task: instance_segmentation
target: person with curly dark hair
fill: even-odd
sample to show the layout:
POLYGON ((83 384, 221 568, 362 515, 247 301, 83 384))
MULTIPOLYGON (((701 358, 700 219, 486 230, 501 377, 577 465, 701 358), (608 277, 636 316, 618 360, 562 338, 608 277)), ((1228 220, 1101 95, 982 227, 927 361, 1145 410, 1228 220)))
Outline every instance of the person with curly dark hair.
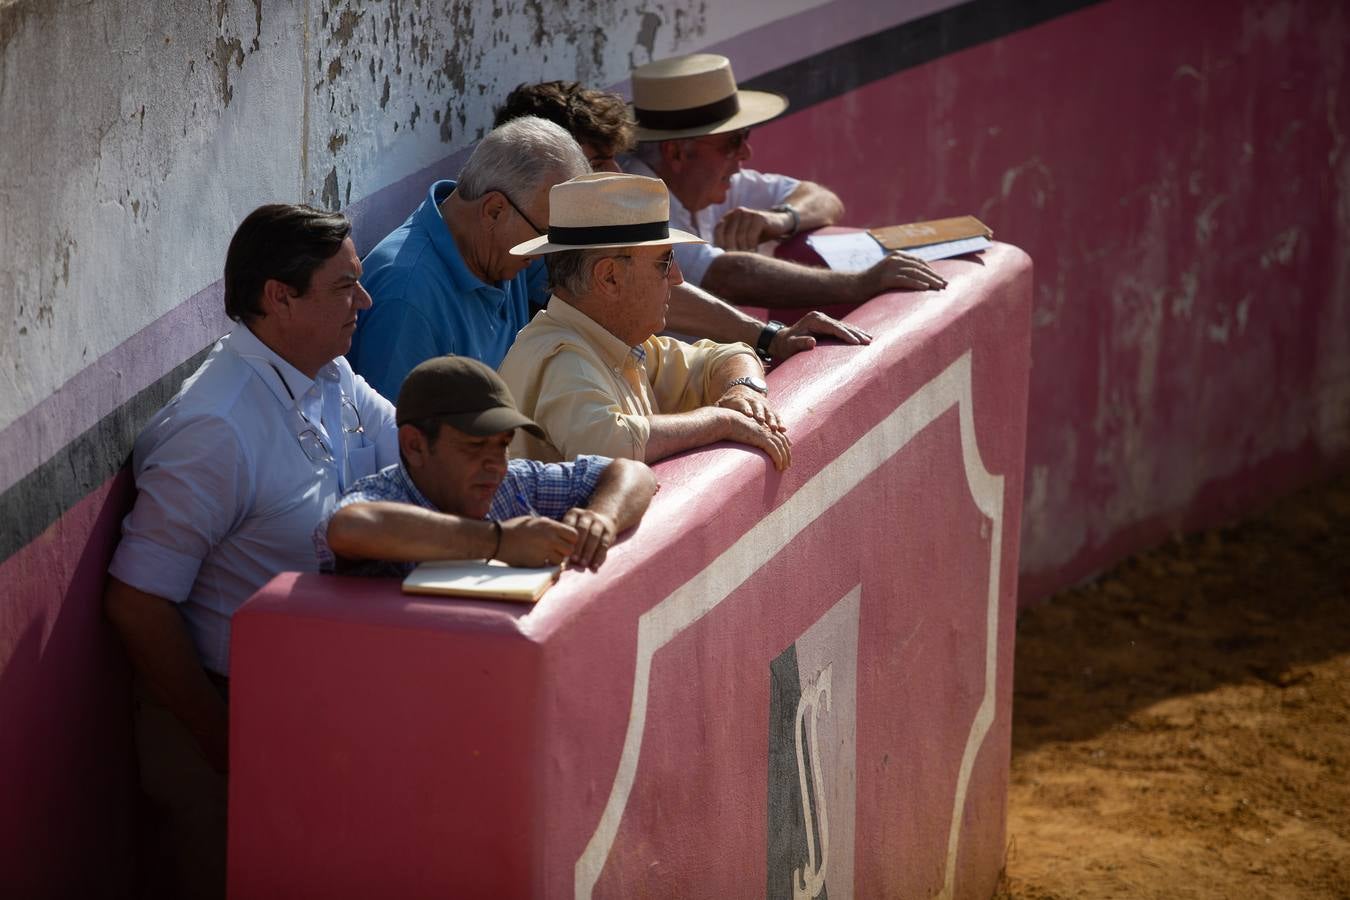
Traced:
POLYGON ((517 85, 496 113, 494 128, 522 116, 534 116, 552 121, 567 130, 579 143, 593 171, 621 172, 616 157, 634 149, 636 124, 625 100, 617 94, 585 87, 578 82, 559 81, 517 85))

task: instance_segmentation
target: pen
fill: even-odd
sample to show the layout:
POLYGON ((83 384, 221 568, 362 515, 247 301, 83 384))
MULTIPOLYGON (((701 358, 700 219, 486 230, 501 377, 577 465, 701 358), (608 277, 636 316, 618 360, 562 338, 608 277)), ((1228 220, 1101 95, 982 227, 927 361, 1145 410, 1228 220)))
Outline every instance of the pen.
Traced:
POLYGON ((525 497, 518 487, 513 487, 513 494, 519 508, 527 509, 530 516, 537 516, 539 515, 530 502, 525 497))

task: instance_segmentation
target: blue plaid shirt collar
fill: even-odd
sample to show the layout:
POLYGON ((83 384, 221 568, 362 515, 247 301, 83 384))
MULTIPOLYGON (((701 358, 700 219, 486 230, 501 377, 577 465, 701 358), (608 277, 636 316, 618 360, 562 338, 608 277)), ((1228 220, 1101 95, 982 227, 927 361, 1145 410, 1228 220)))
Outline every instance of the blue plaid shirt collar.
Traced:
MULTIPOLYGON (((400 458, 394 473, 394 478, 389 486, 396 489, 402 496, 391 496, 385 499, 402 501, 415 504, 423 508, 435 511, 436 507, 417 487, 411 478, 400 458)), ((391 495, 395 492, 391 490, 391 495)))

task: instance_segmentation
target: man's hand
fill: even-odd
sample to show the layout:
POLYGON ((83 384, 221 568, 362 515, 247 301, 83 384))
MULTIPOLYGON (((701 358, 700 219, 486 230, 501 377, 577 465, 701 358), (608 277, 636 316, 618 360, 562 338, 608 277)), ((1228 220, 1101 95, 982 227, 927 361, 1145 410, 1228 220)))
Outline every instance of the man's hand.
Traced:
POLYGON ((819 311, 811 311, 791 326, 778 331, 770 343, 769 355, 774 361, 779 362, 800 352, 813 349, 816 345, 816 335, 836 338, 845 344, 856 345, 870 344, 872 336, 861 329, 830 317, 819 311))
POLYGON ((769 455, 778 471, 784 471, 791 464, 791 447, 784 426, 771 427, 747 416, 728 410, 726 415, 724 439, 756 447, 764 451, 769 455))
POLYGON ((572 525, 537 516, 523 516, 501 522, 502 534, 499 548, 495 557, 509 565, 523 567, 539 567, 557 565, 572 555, 579 533, 572 525))
POLYGON ((770 429, 781 432, 786 430, 776 411, 765 396, 743 384, 730 387, 714 405, 737 412, 770 429))
POLYGON ((898 290, 918 290, 941 289, 948 284, 923 259, 898 251, 892 251, 866 271, 856 274, 858 292, 857 299, 861 302, 882 293, 898 290))
POLYGON ((618 531, 617 523, 612 517, 597 511, 585 508, 574 507, 565 514, 562 521, 576 530, 577 536, 569 560, 574 567, 587 568, 597 570, 605 560, 608 550, 617 539, 618 531))
POLYGON ((760 243, 786 236, 793 228, 793 218, 790 213, 737 207, 727 213, 715 226, 713 244, 726 250, 756 251, 760 243))

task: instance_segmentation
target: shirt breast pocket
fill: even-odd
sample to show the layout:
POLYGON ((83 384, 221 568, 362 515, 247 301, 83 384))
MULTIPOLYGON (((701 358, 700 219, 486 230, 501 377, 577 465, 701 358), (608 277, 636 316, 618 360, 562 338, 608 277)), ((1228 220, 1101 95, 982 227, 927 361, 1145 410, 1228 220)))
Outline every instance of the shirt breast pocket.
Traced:
POLYGON ((377 448, 373 445, 349 447, 347 457, 349 478, 347 483, 348 487, 359 479, 375 473, 377 469, 377 448))

